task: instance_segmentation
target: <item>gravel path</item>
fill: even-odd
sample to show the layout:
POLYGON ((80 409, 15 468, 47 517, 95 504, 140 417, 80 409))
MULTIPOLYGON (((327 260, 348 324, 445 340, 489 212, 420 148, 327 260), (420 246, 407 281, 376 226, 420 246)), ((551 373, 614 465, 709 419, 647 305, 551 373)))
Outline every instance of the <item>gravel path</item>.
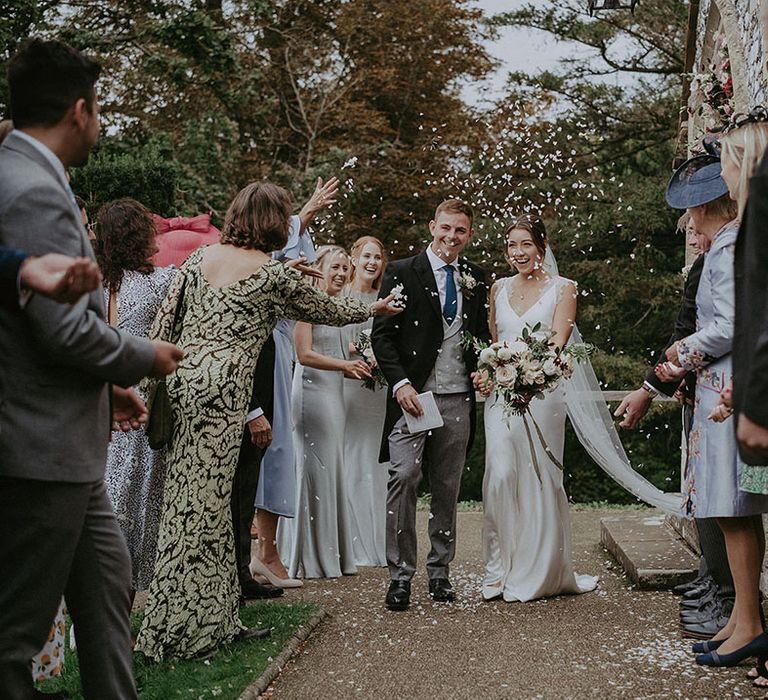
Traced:
MULTIPOLYGON (((458 550, 451 577, 459 597, 454 605, 433 604, 426 593, 427 583, 423 570, 414 578, 411 609, 404 613, 388 612, 382 603, 388 579, 386 569, 362 569, 358 575, 334 580, 307 581, 303 590, 286 592, 286 603, 299 599, 318 603, 331 614, 272 685, 265 697, 282 699, 379 698, 688 698, 763 697, 744 677, 746 668, 704 670, 695 665, 687 643, 677 633, 677 600, 671 593, 634 591, 618 566, 611 561, 599 543, 599 518, 607 513, 592 511, 573 511, 574 555, 577 572, 600 575, 600 588, 592 593, 526 603, 482 602, 478 592, 481 573, 480 512, 459 513, 458 550)), ((426 513, 420 513, 420 558, 426 554, 426 513)))

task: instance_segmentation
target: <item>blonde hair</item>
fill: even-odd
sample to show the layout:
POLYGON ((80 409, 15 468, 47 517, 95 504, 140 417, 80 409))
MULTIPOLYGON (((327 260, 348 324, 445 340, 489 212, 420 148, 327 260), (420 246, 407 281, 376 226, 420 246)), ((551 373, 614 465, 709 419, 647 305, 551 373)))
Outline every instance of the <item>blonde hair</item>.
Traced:
POLYGON ((749 194, 749 182, 758 164, 768 148, 768 123, 762 122, 753 122, 740 127, 726 134, 721 140, 722 152, 721 159, 731 158, 740 168, 739 180, 733 196, 738 206, 738 218, 743 217, 749 194))
MULTIPOLYGON (((349 257, 354 258, 360 255, 365 245, 370 244, 376 245, 380 250, 382 258, 382 269, 372 284, 374 290, 379 290, 385 269, 388 261, 388 257, 382 242, 377 237, 366 235, 357 239, 352 245, 349 257)), ((356 274, 356 266, 353 264, 349 280, 349 284, 353 284, 356 274)))
POLYGON ((248 183, 235 197, 227 210, 220 238, 221 243, 247 249, 254 249, 269 253, 281 249, 286 245, 292 207, 290 194, 283 188, 268 181, 248 183))
POLYGON ((313 278, 313 285, 318 286, 325 283, 325 274, 328 268, 335 257, 342 255, 348 259, 349 255, 345 249, 337 245, 323 245, 318 248, 316 252, 316 261, 314 266, 323 272, 323 280, 313 278))

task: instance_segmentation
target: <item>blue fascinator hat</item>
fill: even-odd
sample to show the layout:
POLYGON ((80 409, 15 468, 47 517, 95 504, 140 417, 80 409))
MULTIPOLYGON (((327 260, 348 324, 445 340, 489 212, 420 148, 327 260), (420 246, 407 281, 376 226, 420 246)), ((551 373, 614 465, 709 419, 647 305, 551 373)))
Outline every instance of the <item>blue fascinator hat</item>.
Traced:
POLYGON ((728 193, 728 188, 721 175, 721 168, 720 159, 713 155, 705 154, 692 157, 679 166, 669 181, 665 195, 667 203, 673 208, 680 210, 697 207, 715 200, 728 193))

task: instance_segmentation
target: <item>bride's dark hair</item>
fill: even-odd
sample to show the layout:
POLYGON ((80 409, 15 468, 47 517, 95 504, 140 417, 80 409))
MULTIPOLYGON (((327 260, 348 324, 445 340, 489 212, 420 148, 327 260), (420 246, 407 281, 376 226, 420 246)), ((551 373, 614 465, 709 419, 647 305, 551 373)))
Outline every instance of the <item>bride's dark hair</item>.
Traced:
POLYGON ((505 230, 504 237, 506 246, 506 241, 511 231, 517 229, 525 230, 531 234, 534 243, 543 258, 546 252, 547 242, 547 236, 545 224, 539 216, 535 214, 524 214, 515 217, 510 221, 505 230))

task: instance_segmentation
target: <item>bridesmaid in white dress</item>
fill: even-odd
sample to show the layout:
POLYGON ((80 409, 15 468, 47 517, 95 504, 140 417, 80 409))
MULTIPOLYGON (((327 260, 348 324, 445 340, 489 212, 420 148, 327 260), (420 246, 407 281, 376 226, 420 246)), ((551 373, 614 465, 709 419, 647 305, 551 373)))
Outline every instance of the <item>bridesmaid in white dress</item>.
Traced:
MULTIPOLYGON (((344 376, 360 381, 370 375, 367 364, 362 360, 345 360, 343 335, 341 328, 298 322, 294 334, 298 363, 295 370, 292 395, 296 443, 297 473, 297 503, 295 521, 284 529, 291 531, 292 539, 288 569, 290 577, 323 578, 357 573, 351 535, 347 476, 344 464, 344 428, 345 422, 343 388, 344 376)), ((349 277, 350 263, 346 252, 338 246, 324 246, 317 250, 317 263, 323 273, 324 290, 332 297, 343 291, 349 277)))
MULTIPOLYGON (((389 463, 379 464, 378 455, 386 408, 386 387, 369 390, 357 379, 345 379, 343 383, 345 419, 344 463, 348 491, 352 545, 355 561, 358 566, 386 566, 385 544, 386 497, 389 463)), ((383 244, 373 236, 362 236, 351 247, 351 281, 344 291, 345 295, 370 303, 376 300, 386 264, 386 254, 383 244)), ((346 359, 362 359, 354 350, 354 344, 363 330, 371 331, 371 321, 344 327, 346 359)))
MULTIPOLYGON (((485 571, 482 594, 486 600, 502 597, 506 601, 527 601, 548 596, 579 593, 594 589, 598 583, 596 577, 575 575, 571 560, 571 532, 568 500, 563 487, 563 473, 546 454, 533 430, 533 442, 541 475, 541 483, 534 469, 530 445, 522 418, 515 416, 505 419, 501 404, 492 391, 485 404, 486 466, 483 486, 484 521, 483 544, 485 571)), ((507 228, 505 236, 507 257, 518 275, 497 280, 491 289, 490 330, 494 341, 515 341, 527 325, 541 324, 539 334, 554 332, 551 342, 562 348, 570 337, 576 316, 576 285, 571 281, 547 272, 543 265, 547 242, 544 225, 537 216, 517 217, 507 228)), ((552 453, 562 462, 566 413, 564 390, 559 387, 543 399, 531 402, 531 411, 552 453)))

